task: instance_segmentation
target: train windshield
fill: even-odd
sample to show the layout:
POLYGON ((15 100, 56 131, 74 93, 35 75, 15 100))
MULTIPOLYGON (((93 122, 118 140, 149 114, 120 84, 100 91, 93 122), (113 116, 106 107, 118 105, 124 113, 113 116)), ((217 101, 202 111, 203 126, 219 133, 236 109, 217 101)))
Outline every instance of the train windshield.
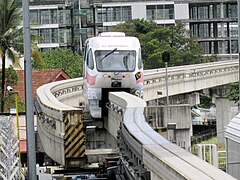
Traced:
POLYGON ((110 72, 121 71, 133 71, 135 70, 136 62, 136 52, 133 50, 117 50, 117 48, 116 48, 112 50, 96 50, 94 54, 95 54, 95 57, 97 68, 100 71, 106 71, 110 72))

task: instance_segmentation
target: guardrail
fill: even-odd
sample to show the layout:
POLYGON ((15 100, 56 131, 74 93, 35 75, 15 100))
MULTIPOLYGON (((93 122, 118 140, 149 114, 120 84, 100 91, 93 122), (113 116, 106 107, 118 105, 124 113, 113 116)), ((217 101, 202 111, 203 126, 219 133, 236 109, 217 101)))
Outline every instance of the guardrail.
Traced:
MULTIPOLYGON (((125 92, 110 92, 109 97, 110 102, 109 109, 109 113, 111 117, 110 121, 119 124, 118 146, 119 146, 121 158, 123 163, 121 169, 125 169, 126 173, 128 179, 205 179, 236 179, 190 153, 184 150, 178 146, 169 142, 151 128, 147 123, 143 114, 146 104, 143 100, 125 92)), ((112 131, 113 134, 117 132, 112 131)))

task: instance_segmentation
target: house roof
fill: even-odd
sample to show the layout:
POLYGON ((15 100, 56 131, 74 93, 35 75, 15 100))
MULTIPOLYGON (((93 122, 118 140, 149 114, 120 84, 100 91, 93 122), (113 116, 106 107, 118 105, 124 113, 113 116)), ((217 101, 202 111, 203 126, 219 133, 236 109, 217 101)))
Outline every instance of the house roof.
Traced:
MULTIPOLYGON (((69 79, 71 78, 64 70, 60 69, 47 69, 42 70, 32 70, 32 79, 33 97, 35 97, 37 88, 45 84, 52 82, 69 79)), ((25 101, 25 95, 24 97, 25 92, 24 77, 24 70, 18 70, 16 71, 19 77, 19 80, 17 89, 19 93, 19 99, 25 101)))

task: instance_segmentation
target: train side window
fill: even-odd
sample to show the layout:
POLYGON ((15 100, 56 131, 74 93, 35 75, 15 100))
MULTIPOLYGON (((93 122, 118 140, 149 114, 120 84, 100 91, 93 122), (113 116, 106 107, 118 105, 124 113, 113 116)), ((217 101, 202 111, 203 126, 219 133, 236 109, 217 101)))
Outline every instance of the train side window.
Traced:
POLYGON ((87 53, 89 49, 89 43, 87 43, 89 42, 85 43, 84 50, 84 60, 86 60, 87 53))
POLYGON ((138 69, 142 69, 143 65, 142 57, 141 53, 141 49, 139 49, 138 60, 138 69))
POLYGON ((87 60, 86 64, 87 62, 87 67, 91 69, 92 71, 94 67, 93 57, 91 48, 88 52, 87 56, 87 60))

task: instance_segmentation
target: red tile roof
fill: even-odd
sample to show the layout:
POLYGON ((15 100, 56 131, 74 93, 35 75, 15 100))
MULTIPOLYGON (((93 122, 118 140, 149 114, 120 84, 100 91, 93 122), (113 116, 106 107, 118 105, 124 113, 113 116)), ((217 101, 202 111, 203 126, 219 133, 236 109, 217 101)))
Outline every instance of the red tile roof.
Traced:
MULTIPOLYGON (((71 78, 64 70, 58 69, 49 69, 47 70, 32 70, 32 79, 33 93, 33 97, 35 97, 37 88, 45 84, 52 82, 69 79, 71 78)), ((19 77, 19 81, 17 89, 19 93, 19 99, 25 101, 25 97, 24 96, 25 92, 24 77, 24 70, 18 70, 16 71, 19 77)))

